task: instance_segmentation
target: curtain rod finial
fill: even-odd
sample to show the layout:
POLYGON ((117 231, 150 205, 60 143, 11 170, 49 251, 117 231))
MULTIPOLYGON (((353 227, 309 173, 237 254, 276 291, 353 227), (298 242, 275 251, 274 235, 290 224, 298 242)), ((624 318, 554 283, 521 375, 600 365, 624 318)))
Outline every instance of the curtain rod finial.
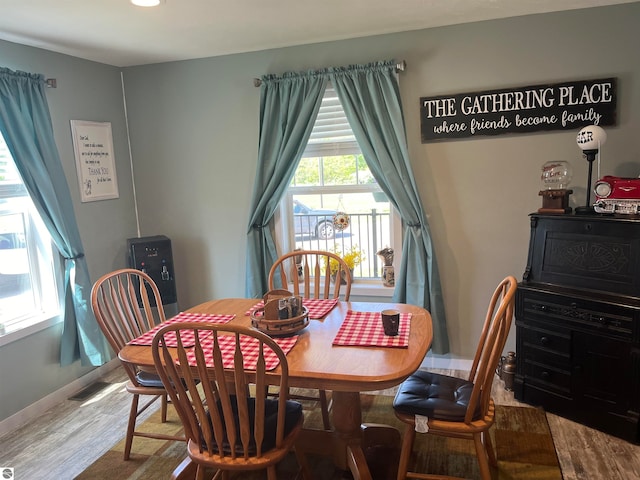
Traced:
POLYGON ((259 87, 261 84, 262 83, 261 79, 257 78, 254 78, 253 81, 254 87, 259 87))
POLYGON ((49 78, 45 80, 47 87, 52 88, 57 88, 57 79, 53 78, 49 78))

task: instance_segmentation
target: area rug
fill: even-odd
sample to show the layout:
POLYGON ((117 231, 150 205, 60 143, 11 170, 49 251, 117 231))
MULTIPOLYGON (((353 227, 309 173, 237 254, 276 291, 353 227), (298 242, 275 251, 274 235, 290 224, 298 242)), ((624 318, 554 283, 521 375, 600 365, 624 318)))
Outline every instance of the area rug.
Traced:
MULTIPOLYGON (((498 458, 498 469, 491 471, 495 480, 563 480, 550 431, 544 411, 535 408, 506 406, 496 407, 496 423, 491 431, 498 458)), ((183 443, 163 441, 135 437, 130 461, 122 461, 124 439, 113 447, 76 478, 80 480, 147 479, 169 479, 173 470, 185 456, 186 448, 183 443)), ((416 438, 411 470, 471 479, 480 478, 472 441, 453 439, 419 434, 416 438)), ((392 425, 402 430, 405 426, 396 419, 391 404, 394 397, 382 395, 362 395, 363 419, 365 423, 380 423, 392 425)), ((169 423, 161 424, 158 411, 140 426, 145 429, 173 434, 182 429, 174 410, 169 408, 169 423)), ((329 459, 313 457, 309 459, 316 480, 336 480, 345 478, 343 473, 334 469, 329 459)), ((297 465, 294 455, 290 456, 278 466, 278 479, 292 479, 296 477, 297 465)), ((318 405, 306 402, 305 426, 321 428, 321 417, 318 405)), ((263 473, 243 473, 231 477, 246 480, 254 480, 265 478, 263 473)), ((372 471, 374 478, 383 478, 389 474, 372 471)))

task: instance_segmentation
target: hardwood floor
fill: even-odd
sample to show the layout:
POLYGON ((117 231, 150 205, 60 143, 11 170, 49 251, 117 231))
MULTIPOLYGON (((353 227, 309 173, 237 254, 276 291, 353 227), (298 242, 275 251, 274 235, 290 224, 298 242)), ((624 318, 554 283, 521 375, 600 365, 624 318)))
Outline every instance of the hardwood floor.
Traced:
MULTIPOLYGON (((22 428, 0 438, 0 467, 14 467, 16 480, 36 480, 46 478, 61 480, 71 480, 124 436, 131 395, 124 390, 125 377, 122 369, 116 368, 102 379, 111 385, 83 401, 67 400, 22 428)), ((640 447, 600 432, 551 414, 547 414, 562 470, 564 480, 640 480, 640 447)), ((497 377, 494 386, 494 396, 496 403, 510 405, 523 405, 513 399, 513 393, 504 390, 502 382, 497 377)), ((454 373, 464 376, 463 372, 442 370, 445 373, 454 373)))

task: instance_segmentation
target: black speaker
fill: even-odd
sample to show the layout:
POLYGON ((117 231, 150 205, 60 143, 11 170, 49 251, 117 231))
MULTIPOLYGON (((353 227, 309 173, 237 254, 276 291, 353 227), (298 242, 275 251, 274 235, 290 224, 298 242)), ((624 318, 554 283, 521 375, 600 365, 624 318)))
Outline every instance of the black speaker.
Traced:
MULTIPOLYGON (((156 235, 147 237, 131 238, 127 240, 127 249, 129 253, 129 266, 147 273, 154 281, 158 287, 162 298, 163 304, 177 304, 177 297, 175 281, 171 242, 169 238, 163 235, 156 235)), ((154 301, 152 306, 156 306, 154 301)))

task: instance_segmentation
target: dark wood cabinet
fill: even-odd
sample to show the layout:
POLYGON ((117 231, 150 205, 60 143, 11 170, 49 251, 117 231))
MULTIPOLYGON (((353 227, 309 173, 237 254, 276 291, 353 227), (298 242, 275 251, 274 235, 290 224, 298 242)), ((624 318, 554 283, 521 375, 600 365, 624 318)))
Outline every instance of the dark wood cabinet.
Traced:
POLYGON ((516 297, 517 367, 513 391, 517 399, 633 442, 640 443, 640 219, 593 216, 531 214, 531 233, 527 266, 516 297))

